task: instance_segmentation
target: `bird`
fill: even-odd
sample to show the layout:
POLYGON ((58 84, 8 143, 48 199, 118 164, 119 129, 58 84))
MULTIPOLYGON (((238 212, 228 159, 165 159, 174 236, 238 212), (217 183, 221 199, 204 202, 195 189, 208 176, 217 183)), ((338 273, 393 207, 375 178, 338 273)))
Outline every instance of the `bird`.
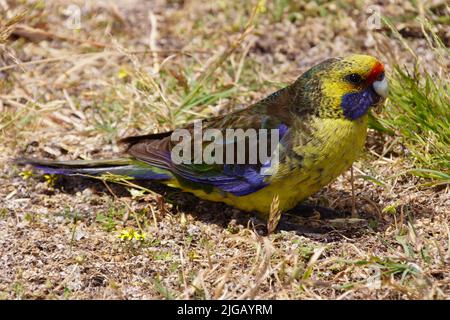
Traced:
MULTIPOLYGON (((255 161, 255 152, 239 149, 238 144, 250 147, 251 143, 246 136, 235 139, 200 141, 200 147, 226 146, 226 153, 219 155, 212 153, 199 161, 191 154, 194 147, 188 138, 185 142, 189 146, 179 153, 179 157, 192 161, 175 161, 174 149, 179 149, 180 139, 174 142, 173 135, 181 128, 184 133, 195 134, 195 124, 191 123, 175 130, 125 138, 119 141, 126 146, 123 157, 110 159, 59 161, 30 158, 22 159, 16 162, 21 165, 30 165, 46 174, 67 175, 101 175, 107 173, 122 175, 138 180, 151 180, 191 193, 201 199, 224 203, 244 211, 255 212, 267 220, 275 198, 280 212, 288 211, 330 183, 352 166, 364 149, 368 127, 368 113, 371 108, 381 105, 388 94, 388 85, 384 66, 376 57, 360 54, 353 54, 347 56, 330 58, 310 68, 292 83, 245 108, 223 115, 202 120, 202 130, 213 129, 225 135, 227 130, 267 130, 270 148, 276 151, 263 157, 259 152, 255 161), (210 161, 227 159, 232 161, 210 161), (235 160, 241 156, 240 161, 235 160)), ((257 135, 256 139, 264 140, 262 135, 257 135)))

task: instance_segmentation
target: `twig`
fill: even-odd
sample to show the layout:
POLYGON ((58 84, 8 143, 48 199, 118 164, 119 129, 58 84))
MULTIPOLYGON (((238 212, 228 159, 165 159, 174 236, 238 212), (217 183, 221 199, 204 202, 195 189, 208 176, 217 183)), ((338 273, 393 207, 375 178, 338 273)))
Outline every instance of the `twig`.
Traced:
POLYGON ((155 73, 158 73, 160 69, 159 63, 159 59, 157 51, 154 51, 158 49, 157 48, 156 40, 158 35, 157 24, 157 19, 153 12, 151 10, 149 13, 149 18, 151 27, 149 39, 149 45, 150 49, 153 53, 152 52, 153 62, 153 68, 155 73))
POLYGON ((88 44, 95 47, 102 48, 112 48, 112 45, 95 41, 88 40, 67 36, 62 35, 36 28, 31 27, 27 25, 21 24, 17 24, 12 32, 14 34, 31 40, 36 39, 55 39, 65 41, 73 42, 83 44, 88 44))
POLYGON ((120 199, 117 196, 112 190, 105 180, 102 180, 104 184, 108 190, 113 196, 115 199, 120 201, 125 204, 128 209, 128 210, 132 212, 135 219, 138 227, 141 233, 143 233, 144 232, 142 228, 136 213, 127 202, 120 199))
POLYGON ((7 66, 0 67, 0 72, 21 67, 39 64, 57 62, 67 60, 73 60, 78 57, 93 55, 111 55, 126 56, 130 54, 152 54, 155 52, 159 53, 174 54, 180 54, 190 56, 194 53, 206 54, 210 54, 211 52, 203 50, 184 51, 182 50, 154 50, 156 51, 148 50, 140 50, 138 51, 120 52, 112 51, 90 52, 88 53, 74 54, 63 56, 30 61, 26 62, 22 62, 19 64, 5 65, 7 66))
POLYGON ((351 174, 351 177, 350 182, 351 180, 352 198, 352 210, 351 217, 354 218, 358 218, 358 214, 356 210, 356 201, 354 188, 354 178, 353 167, 352 165, 350 170, 351 174))

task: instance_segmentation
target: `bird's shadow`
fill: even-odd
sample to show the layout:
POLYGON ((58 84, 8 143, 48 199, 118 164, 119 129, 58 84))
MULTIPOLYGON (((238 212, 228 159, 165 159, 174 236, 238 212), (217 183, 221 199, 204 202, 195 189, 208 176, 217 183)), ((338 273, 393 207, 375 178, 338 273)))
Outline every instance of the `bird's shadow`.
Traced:
MULTIPOLYGON (((331 242, 340 240, 344 238, 359 238, 371 230, 367 222, 373 217, 364 213, 359 213, 362 219, 351 219, 351 213, 347 210, 335 210, 311 204, 301 204, 282 215, 275 232, 287 231, 323 242, 331 242)), ((165 202, 172 204, 171 213, 185 212, 190 214, 199 220, 209 224, 214 224, 226 229, 239 225, 252 228, 262 235, 267 235, 267 222, 259 218, 257 214, 242 211, 222 203, 208 201, 200 199, 191 194, 157 183, 145 181, 136 181, 134 182, 149 189, 161 195, 165 202)), ((70 177, 60 176, 53 187, 69 194, 74 194, 89 188, 95 193, 106 193, 112 196, 111 191, 117 197, 129 197, 130 193, 125 187, 109 182, 107 188, 103 182, 98 180, 74 176, 70 177)))

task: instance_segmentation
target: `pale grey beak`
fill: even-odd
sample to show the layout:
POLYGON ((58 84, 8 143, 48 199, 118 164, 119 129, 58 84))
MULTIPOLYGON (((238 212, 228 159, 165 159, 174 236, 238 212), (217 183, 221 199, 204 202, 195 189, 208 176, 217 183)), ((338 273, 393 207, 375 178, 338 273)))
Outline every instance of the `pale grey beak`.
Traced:
POLYGON ((388 95, 388 84, 386 76, 383 76, 383 79, 378 81, 373 82, 373 88, 376 93, 380 96, 384 98, 386 98, 388 95))

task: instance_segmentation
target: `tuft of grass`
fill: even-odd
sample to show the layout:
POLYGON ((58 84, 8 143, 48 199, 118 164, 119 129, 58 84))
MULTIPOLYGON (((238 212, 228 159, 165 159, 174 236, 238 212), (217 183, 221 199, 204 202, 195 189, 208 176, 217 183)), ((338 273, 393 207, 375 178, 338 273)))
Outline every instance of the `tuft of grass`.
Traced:
POLYGON ((120 120, 125 117, 125 110, 122 104, 116 101, 111 102, 107 101, 99 104, 94 104, 95 114, 93 118, 94 126, 97 132, 102 132, 105 136, 107 143, 112 143, 116 139, 118 135, 118 131, 120 124, 120 120))
POLYGON ((113 207, 110 207, 108 211, 109 212, 101 213, 97 213, 96 218, 96 222, 98 222, 105 231, 110 232, 114 230, 115 230, 116 226, 121 222, 121 220, 125 214, 125 209, 123 208, 119 208, 117 209, 113 207))
POLYGON ((426 72, 422 75, 417 70, 412 74, 396 65, 391 92, 390 101, 387 105, 386 113, 387 117, 381 121, 385 126, 394 130, 402 136, 402 141, 414 159, 414 165, 418 168, 431 170, 444 173, 443 175, 435 174, 431 171, 420 171, 425 176, 436 179, 443 178, 450 182, 450 176, 446 173, 450 168, 450 84, 447 79, 440 79, 426 72))
POLYGON ((154 280, 153 282, 154 288, 164 299, 169 300, 174 300, 175 298, 173 294, 170 291, 162 282, 159 276, 159 274, 154 280))
POLYGON ((401 277, 401 283, 409 276, 414 276, 420 273, 420 269, 415 265, 411 263, 407 263, 402 261, 397 261, 393 259, 388 258, 384 259, 376 258, 378 257, 374 257, 368 261, 364 260, 356 262, 356 265, 367 265, 372 266, 376 268, 379 268, 383 275, 388 276, 393 275, 397 275, 401 277))
MULTIPOLYGON (((409 173, 437 181, 433 184, 445 184, 450 183, 450 84, 449 78, 436 71, 430 71, 421 64, 420 58, 416 56, 412 50, 408 48, 415 60, 414 70, 396 64, 390 80, 390 95, 385 107, 383 116, 379 122, 385 129, 375 128, 381 131, 391 131, 400 136, 399 142, 406 148, 406 157, 410 159, 413 169, 408 171, 409 173)), ((445 75, 446 61, 450 52, 440 40, 428 23, 422 22, 422 29, 430 47, 432 47, 436 57, 441 61, 443 73, 445 75)), ((401 38, 401 42, 406 46, 408 45, 405 39, 401 38)))

